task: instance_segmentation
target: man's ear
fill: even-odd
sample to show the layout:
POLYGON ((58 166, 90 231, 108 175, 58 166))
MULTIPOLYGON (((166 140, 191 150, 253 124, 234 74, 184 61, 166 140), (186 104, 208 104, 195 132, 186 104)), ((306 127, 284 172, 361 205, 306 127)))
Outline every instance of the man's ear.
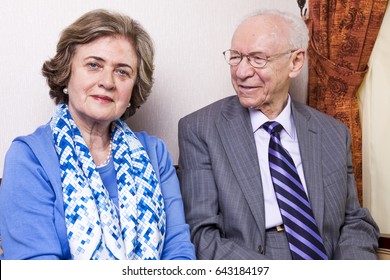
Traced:
POLYGON ((301 71, 304 65, 304 64, 306 57, 306 53, 303 49, 299 49, 292 53, 292 67, 291 71, 289 75, 290 78, 295 78, 301 71))

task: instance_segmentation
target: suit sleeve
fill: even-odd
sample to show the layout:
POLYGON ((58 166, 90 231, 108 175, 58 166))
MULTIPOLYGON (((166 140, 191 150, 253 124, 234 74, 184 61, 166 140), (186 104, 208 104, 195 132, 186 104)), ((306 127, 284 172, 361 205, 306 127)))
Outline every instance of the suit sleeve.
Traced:
POLYGON ((221 199, 218 188, 216 184, 208 146, 215 144, 204 140, 201 132, 197 130, 201 125, 195 121, 189 122, 187 118, 179 120, 179 147, 180 151, 179 164, 179 173, 186 216, 187 221, 190 225, 191 231, 191 237, 196 249, 197 259, 264 259, 265 256, 252 249, 246 248, 227 236, 224 229, 223 213, 220 212, 220 204, 221 199))
POLYGON ((376 250, 378 246, 379 232, 379 228, 366 208, 361 208, 358 201, 353 170, 351 150, 350 147, 350 135, 348 130, 346 127, 347 163, 347 192, 344 224, 341 226, 339 240, 335 249, 333 259, 360 259, 362 260, 377 259, 376 250))

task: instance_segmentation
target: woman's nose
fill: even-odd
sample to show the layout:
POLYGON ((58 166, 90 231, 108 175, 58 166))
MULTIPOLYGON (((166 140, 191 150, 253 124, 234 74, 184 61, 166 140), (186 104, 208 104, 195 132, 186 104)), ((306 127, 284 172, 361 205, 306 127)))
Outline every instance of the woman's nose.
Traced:
POLYGON ((103 87, 108 90, 113 90, 111 89, 115 88, 115 82, 112 71, 108 69, 104 69, 102 72, 98 85, 99 87, 103 87))

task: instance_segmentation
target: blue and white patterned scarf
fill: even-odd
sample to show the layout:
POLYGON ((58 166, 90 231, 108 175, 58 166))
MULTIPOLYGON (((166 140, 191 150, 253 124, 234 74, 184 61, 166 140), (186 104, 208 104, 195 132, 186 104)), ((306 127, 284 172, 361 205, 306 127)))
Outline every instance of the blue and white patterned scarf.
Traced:
POLYGON ((62 104, 57 106, 56 112, 50 123, 56 149, 60 163, 66 225, 71 254, 74 259, 160 259, 164 242, 166 222, 163 199, 159 183, 149 158, 144 148, 125 122, 118 120, 112 123, 112 151, 118 187, 119 209, 119 219, 113 202, 103 184, 89 150, 69 112, 67 105, 62 104))

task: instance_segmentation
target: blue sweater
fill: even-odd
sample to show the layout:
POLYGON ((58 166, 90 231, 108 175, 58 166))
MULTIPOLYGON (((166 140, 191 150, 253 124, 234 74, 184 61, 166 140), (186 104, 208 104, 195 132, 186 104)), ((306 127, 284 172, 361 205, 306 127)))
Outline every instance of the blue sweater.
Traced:
MULTIPOLYGON (((67 237, 67 232, 65 224, 63 200, 62 185, 60 178, 60 168, 51 133, 50 126, 47 124, 38 128, 33 134, 15 139, 6 155, 2 184, 0 190, 0 231, 4 253, 4 259, 70 259, 71 255, 67 237)), ((164 143, 159 139, 143 132, 135 134, 146 149, 161 185, 162 192, 164 199, 167 220, 166 227, 166 237, 162 254, 162 259, 195 259, 194 247, 190 240, 189 226, 185 222, 183 205, 177 176, 170 156, 164 143)), ((115 192, 111 189, 110 193, 115 196, 115 192)))

